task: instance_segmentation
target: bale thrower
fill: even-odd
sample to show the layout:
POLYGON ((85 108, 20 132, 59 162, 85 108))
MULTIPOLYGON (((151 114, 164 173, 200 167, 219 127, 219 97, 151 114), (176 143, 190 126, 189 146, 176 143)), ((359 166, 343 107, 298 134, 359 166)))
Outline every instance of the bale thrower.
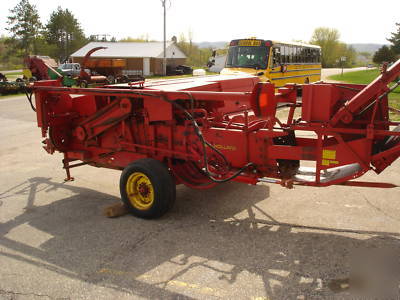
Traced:
POLYGON ((297 185, 320 187, 334 185, 381 187, 397 187, 393 184, 353 181, 370 170, 380 173, 400 156, 400 122, 389 121, 388 93, 395 88, 387 86, 400 75, 400 60, 389 68, 384 67, 381 74, 370 85, 363 85, 322 82, 302 85, 289 84, 275 92, 275 86, 270 83, 261 83, 257 77, 251 76, 236 77, 218 76, 165 80, 106 86, 99 88, 74 88, 62 87, 60 80, 34 82, 34 90, 38 125, 42 131, 44 147, 50 155, 56 151, 64 153, 63 165, 67 173, 67 180, 71 180, 70 168, 86 165, 122 170, 120 181, 120 190, 122 201, 131 213, 142 218, 156 218, 167 212, 174 203, 176 184, 184 184, 195 189, 205 189, 230 180, 251 184, 263 182, 280 184, 288 188, 297 185), (285 107, 288 111, 286 119, 279 118, 278 107, 285 107), (297 92, 302 87, 302 100, 298 101, 297 92))

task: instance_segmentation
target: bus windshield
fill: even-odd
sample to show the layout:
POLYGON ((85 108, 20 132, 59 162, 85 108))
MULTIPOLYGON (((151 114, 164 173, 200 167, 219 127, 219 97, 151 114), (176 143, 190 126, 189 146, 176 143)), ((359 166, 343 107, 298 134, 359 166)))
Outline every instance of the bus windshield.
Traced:
POLYGON ((269 47, 263 46, 230 46, 229 49, 226 64, 227 67, 239 67, 246 68, 263 69, 267 69, 269 47))

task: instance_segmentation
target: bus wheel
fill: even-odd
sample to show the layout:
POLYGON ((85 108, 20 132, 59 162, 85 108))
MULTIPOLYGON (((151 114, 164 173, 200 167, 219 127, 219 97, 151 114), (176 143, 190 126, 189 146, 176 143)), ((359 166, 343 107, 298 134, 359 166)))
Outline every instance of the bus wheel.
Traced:
POLYGON ((151 219, 160 217, 166 213, 172 206, 175 200, 176 192, 176 185, 170 173, 164 164, 157 160, 149 158, 144 158, 136 161, 128 165, 122 172, 120 180, 120 191, 122 200, 129 212, 138 217, 142 218, 151 219))
POLYGON ((310 80, 309 82, 309 78, 306 78, 304 82, 305 84, 309 84, 310 80))

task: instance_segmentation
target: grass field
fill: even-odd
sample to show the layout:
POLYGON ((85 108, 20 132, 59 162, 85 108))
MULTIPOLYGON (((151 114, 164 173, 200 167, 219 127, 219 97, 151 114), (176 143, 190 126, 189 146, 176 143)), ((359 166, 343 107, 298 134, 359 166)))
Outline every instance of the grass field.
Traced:
POLYGON ((23 93, 14 93, 16 94, 12 94, 2 95, 0 93, 0 100, 3 99, 8 99, 14 97, 26 95, 23 93))
MULTIPOLYGON (((375 69, 369 69, 371 70, 366 70, 351 72, 344 73, 343 75, 337 74, 339 75, 333 75, 328 78, 332 80, 358 84, 368 84, 379 75, 379 70, 375 69)), ((400 85, 393 92, 389 94, 389 105, 394 108, 400 110, 400 85)), ((390 113, 390 120, 400 121, 400 114, 390 113)))
MULTIPOLYGON (((18 71, 19 72, 13 72, 5 74, 8 78, 9 75, 22 76, 22 72, 18 71)), ((1 70, 0 72, 1 74, 1 70)))

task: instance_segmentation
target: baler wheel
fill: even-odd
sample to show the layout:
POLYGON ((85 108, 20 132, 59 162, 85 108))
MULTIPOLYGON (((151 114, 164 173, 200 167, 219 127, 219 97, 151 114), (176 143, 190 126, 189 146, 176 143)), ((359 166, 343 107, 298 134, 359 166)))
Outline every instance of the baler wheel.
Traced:
POLYGON ((49 130, 49 138, 55 149, 59 151, 59 152, 63 152, 67 151, 68 147, 69 146, 67 146, 70 140, 69 129, 68 127, 54 126, 56 127, 50 127, 49 130))
POLYGON ((165 165, 157 160, 149 158, 144 158, 136 161, 128 165, 123 171, 120 178, 120 191, 122 200, 128 209, 130 213, 138 217, 149 219, 158 218, 165 214, 173 205, 176 195, 176 187, 173 178, 165 165))

